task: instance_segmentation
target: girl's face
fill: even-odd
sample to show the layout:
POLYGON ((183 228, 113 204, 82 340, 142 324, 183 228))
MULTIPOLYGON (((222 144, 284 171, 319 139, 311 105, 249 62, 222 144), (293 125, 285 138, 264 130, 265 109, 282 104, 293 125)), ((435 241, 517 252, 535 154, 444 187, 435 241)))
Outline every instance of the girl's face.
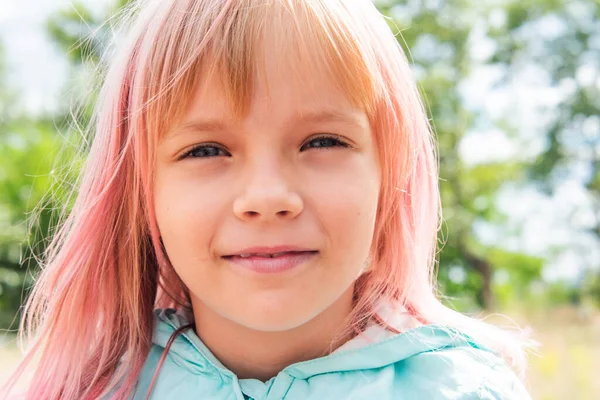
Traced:
POLYGON ((249 113, 237 122, 232 115, 218 77, 201 82, 182 121, 161 139, 158 146, 155 185, 155 210, 158 225, 169 260, 189 290, 195 312, 199 308, 210 311, 214 318, 223 318, 248 328, 264 331, 282 331, 300 326, 327 310, 343 302, 350 303, 355 281, 365 266, 373 236, 380 183, 379 163, 372 132, 365 112, 352 106, 325 74, 310 74, 295 80, 267 57, 265 74, 267 81, 257 80, 249 113), (315 251, 297 267, 276 273, 261 273, 240 266, 226 257, 256 246, 292 246, 315 251))

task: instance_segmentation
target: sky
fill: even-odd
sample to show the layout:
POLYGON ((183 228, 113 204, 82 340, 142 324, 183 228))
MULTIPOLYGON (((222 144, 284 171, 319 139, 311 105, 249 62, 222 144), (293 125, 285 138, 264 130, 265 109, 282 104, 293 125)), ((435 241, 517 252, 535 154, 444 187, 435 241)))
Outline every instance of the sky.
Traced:
MULTIPOLYGON (((17 87, 24 102, 23 106, 29 112, 34 114, 44 110, 53 110, 58 101, 57 96, 67 77, 67 62, 61 54, 60 49, 56 48, 47 37, 44 25, 49 15, 53 12, 70 6, 71 0, 0 0, 0 36, 5 49, 8 66, 8 79, 12 86, 17 87)), ((99 14, 111 4, 112 0, 84 0, 83 2, 92 10, 99 14)))
MULTIPOLYGON (((551 199, 532 188, 520 189, 506 187, 499 196, 499 206, 509 217, 507 229, 523 224, 523 235, 504 241, 507 248, 544 256, 555 246, 568 244, 568 249, 552 259, 544 273, 546 280, 564 279, 575 280, 584 266, 600 263, 600 247, 597 242, 573 229, 573 219, 586 220, 585 209, 589 201, 580 183, 585 176, 585 169, 561 185, 551 199)), ((481 126, 466 135, 459 148, 460 154, 467 164, 475 164, 490 160, 501 160, 516 157, 530 157, 542 150, 544 143, 542 133, 547 120, 541 111, 557 104, 568 89, 549 89, 543 73, 533 67, 523 69, 517 85, 498 89, 491 88, 501 72, 488 67, 477 68, 469 80, 460 84, 458 88, 468 107, 481 112, 493 119, 509 112, 515 118, 528 145, 524 146, 493 126, 481 126)), ((0 0, 0 36, 5 48, 9 84, 20 92, 23 107, 31 114, 51 110, 63 101, 60 97, 67 78, 67 63, 61 53, 46 36, 43 24, 52 12, 72 5, 70 0, 0 0)), ((472 45, 473 52, 481 57, 483 63, 491 45, 482 37, 475 36, 472 45)), ((493 243, 503 239, 502 232, 483 226, 477 228, 482 240, 493 243)), ((83 0, 94 13, 102 14, 111 4, 112 0, 83 0)), ((556 21, 545 21, 539 28, 541 35, 552 35, 559 27, 556 21)), ((498 15, 493 18, 501 23, 504 16, 498 15)))

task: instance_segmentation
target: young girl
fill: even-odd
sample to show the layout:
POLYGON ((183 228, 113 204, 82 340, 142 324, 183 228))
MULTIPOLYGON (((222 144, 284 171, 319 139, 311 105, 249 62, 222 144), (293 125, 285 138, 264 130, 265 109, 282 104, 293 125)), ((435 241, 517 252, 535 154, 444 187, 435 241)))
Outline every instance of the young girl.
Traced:
POLYGON ((130 10, 135 19, 113 57, 95 110, 94 137, 75 204, 49 248, 45 265, 27 304, 26 330, 34 334, 30 350, 10 381, 14 383, 36 354, 39 358, 26 399, 476 399, 529 399, 518 375, 524 371, 526 342, 517 336, 447 309, 436 298, 433 278, 440 204, 433 138, 409 65, 386 21, 369 0, 156 0, 137 4, 130 10))

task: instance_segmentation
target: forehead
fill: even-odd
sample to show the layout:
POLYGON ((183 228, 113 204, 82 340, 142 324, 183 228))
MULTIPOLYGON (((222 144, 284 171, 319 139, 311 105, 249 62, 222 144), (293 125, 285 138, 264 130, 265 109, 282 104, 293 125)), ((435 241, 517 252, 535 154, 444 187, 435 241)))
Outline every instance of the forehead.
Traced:
POLYGON ((176 125, 165 138, 187 133, 202 132, 226 132, 235 127, 245 129, 293 129, 300 126, 317 128, 327 126, 346 127, 350 129, 370 132, 370 126, 366 113, 362 110, 354 107, 341 96, 337 95, 328 96, 310 97, 308 101, 302 101, 303 95, 291 96, 299 101, 289 101, 289 91, 284 89, 286 93, 286 100, 279 101, 271 96, 267 98, 257 94, 257 100, 250 106, 249 113, 240 118, 236 118, 219 90, 219 85, 209 86, 198 92, 196 101, 192 103, 182 122, 176 125), (210 96, 213 89, 216 96, 210 96))
MULTIPOLYGON (((291 69, 279 64, 275 57, 271 54, 270 61, 266 63, 264 71, 257 73, 253 80, 246 110, 240 117, 252 119, 259 115, 268 114, 270 118, 300 114, 329 113, 332 117, 337 114, 354 113, 362 111, 359 106, 354 105, 340 89, 338 84, 329 74, 315 70, 304 71, 300 74, 292 73, 291 69)), ((202 78, 191 95, 190 103, 185 115, 200 114, 228 116, 233 119, 236 114, 225 83, 226 77, 216 74, 202 78)))

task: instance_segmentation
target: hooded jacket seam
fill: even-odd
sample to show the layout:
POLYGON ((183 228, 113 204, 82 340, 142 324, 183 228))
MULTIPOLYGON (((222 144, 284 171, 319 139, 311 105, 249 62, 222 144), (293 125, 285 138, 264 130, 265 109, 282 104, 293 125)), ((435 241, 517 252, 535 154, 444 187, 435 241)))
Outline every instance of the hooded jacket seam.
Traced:
MULTIPOLYGON (((445 332, 441 325, 426 325, 411 329, 375 343, 368 344, 364 346, 357 348, 346 350, 339 353, 333 353, 324 357, 305 361, 286 367, 286 369, 292 369, 300 366, 311 365, 315 363, 322 362, 323 358, 326 358, 330 360, 336 359, 343 356, 347 356, 367 350, 371 350, 376 347, 385 345, 387 343, 397 339, 401 335, 407 335, 411 334, 411 331, 422 329, 424 327, 428 327, 432 329, 439 329, 445 332)), ((442 346, 435 346, 412 354, 411 357, 418 354, 426 352, 431 352, 454 346, 451 344, 446 344, 442 346)), ((485 351, 487 350, 471 343, 473 342, 465 336, 463 336, 463 340, 468 343, 470 348, 480 348, 485 351)), ((450 330, 454 328, 446 328, 450 330)))

